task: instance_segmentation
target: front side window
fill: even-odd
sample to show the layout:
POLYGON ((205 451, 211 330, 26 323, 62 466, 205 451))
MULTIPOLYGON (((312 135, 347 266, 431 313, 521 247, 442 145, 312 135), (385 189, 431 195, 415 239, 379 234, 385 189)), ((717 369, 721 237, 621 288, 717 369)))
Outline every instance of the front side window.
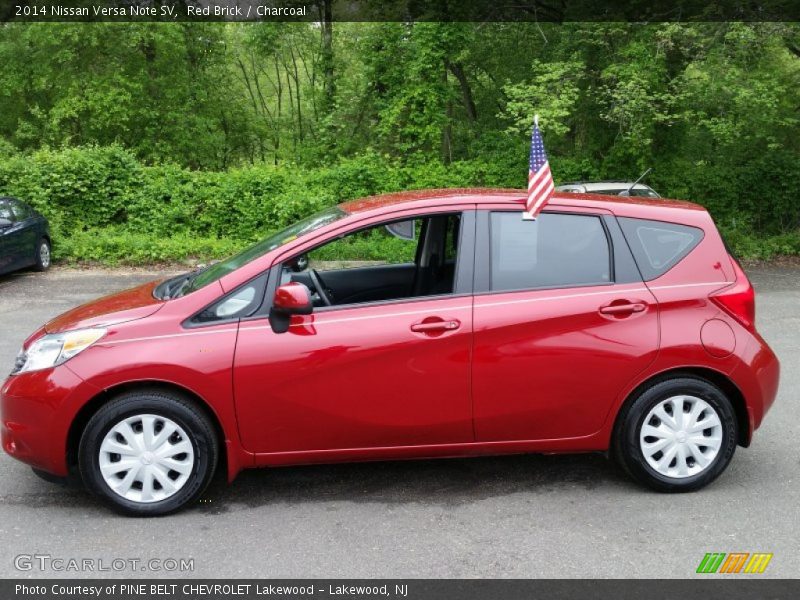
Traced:
POLYGON ((254 314, 261 306, 264 299, 268 275, 264 274, 239 287, 193 317, 190 321, 189 326, 244 318, 254 314))
POLYGON ((448 294, 454 293, 457 261, 459 248, 460 214, 441 214, 385 223, 359 230, 337 238, 304 254, 292 258, 282 265, 281 283, 301 282, 311 290, 314 303, 317 307, 348 305, 448 294))
POLYGON ((167 299, 179 297, 201 288, 217 280, 283 245, 345 217, 347 213, 337 207, 331 207, 304 219, 276 233, 249 247, 233 257, 221 261, 204 268, 172 278, 161 283, 154 291, 155 296, 162 299, 167 299))
POLYGON ((307 255, 309 267, 322 271, 397 264, 406 264, 414 262, 423 219, 410 219, 386 226, 381 225, 346 235, 313 250, 307 255))
POLYGON ((521 212, 492 212, 490 219, 490 248, 491 290, 496 291, 508 291, 541 288, 586 286, 611 283, 611 255, 607 236, 600 218, 592 215, 542 213, 535 221, 523 220, 521 212))

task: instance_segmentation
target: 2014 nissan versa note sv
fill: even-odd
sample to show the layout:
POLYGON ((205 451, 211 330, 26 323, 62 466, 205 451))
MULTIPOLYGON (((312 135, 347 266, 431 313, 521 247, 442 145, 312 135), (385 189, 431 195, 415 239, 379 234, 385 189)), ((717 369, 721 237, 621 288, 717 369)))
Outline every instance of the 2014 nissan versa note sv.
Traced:
POLYGON ((89 489, 122 512, 139 515, 165 514, 196 500, 221 465, 231 481, 242 468, 328 462, 538 452, 609 451, 633 478, 659 491, 693 491, 713 481, 728 466, 737 445, 746 446, 776 397, 779 361, 754 328, 754 290, 703 207, 685 202, 575 194, 556 195, 536 221, 521 219, 524 192, 497 190, 448 190, 393 194, 344 203, 307 218, 229 259, 201 270, 118 293, 71 310, 46 324, 25 341, 12 373, 2 386, 2 446, 7 453, 49 476, 79 475, 89 489))

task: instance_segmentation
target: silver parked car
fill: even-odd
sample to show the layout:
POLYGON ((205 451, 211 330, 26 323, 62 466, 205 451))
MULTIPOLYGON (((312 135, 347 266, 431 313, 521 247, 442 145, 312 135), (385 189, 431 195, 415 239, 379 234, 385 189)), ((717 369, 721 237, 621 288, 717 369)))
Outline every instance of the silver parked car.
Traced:
POLYGON ((653 198, 660 198, 660 195, 647 185, 630 181, 601 181, 599 182, 572 182, 563 184, 556 187, 555 190, 560 192, 579 193, 590 193, 610 195, 626 195, 653 198))

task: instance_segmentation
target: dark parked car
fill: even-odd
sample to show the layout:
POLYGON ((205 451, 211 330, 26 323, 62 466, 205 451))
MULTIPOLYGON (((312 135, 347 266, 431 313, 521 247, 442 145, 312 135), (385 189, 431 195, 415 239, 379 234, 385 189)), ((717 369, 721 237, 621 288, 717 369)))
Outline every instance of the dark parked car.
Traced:
POLYGON ((32 266, 41 271, 46 270, 51 265, 51 239, 47 220, 27 204, 17 199, 8 197, 0 197, 0 274, 32 266))

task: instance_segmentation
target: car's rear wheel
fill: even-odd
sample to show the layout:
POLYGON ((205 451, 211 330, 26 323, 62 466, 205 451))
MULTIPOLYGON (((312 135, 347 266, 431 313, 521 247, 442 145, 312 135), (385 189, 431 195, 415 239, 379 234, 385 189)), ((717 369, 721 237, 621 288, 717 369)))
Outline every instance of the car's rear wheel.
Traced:
POLYGON ((213 426, 206 415, 191 402, 179 395, 159 390, 138 390, 123 394, 104 405, 89 421, 82 435, 79 447, 80 474, 88 488, 122 513, 139 516, 161 515, 175 511, 196 499, 211 481, 218 460, 218 446, 213 426))
POLYGON ((737 420, 730 401, 720 389, 706 380, 685 376, 659 381, 639 392, 625 407, 619 418, 614 441, 614 453, 618 461, 634 479, 658 491, 671 492, 693 491, 707 485, 723 472, 733 456, 738 440, 737 420))
POLYGON ((51 246, 48 240, 42 237, 37 244, 35 269, 39 271, 46 271, 51 265, 51 246))

